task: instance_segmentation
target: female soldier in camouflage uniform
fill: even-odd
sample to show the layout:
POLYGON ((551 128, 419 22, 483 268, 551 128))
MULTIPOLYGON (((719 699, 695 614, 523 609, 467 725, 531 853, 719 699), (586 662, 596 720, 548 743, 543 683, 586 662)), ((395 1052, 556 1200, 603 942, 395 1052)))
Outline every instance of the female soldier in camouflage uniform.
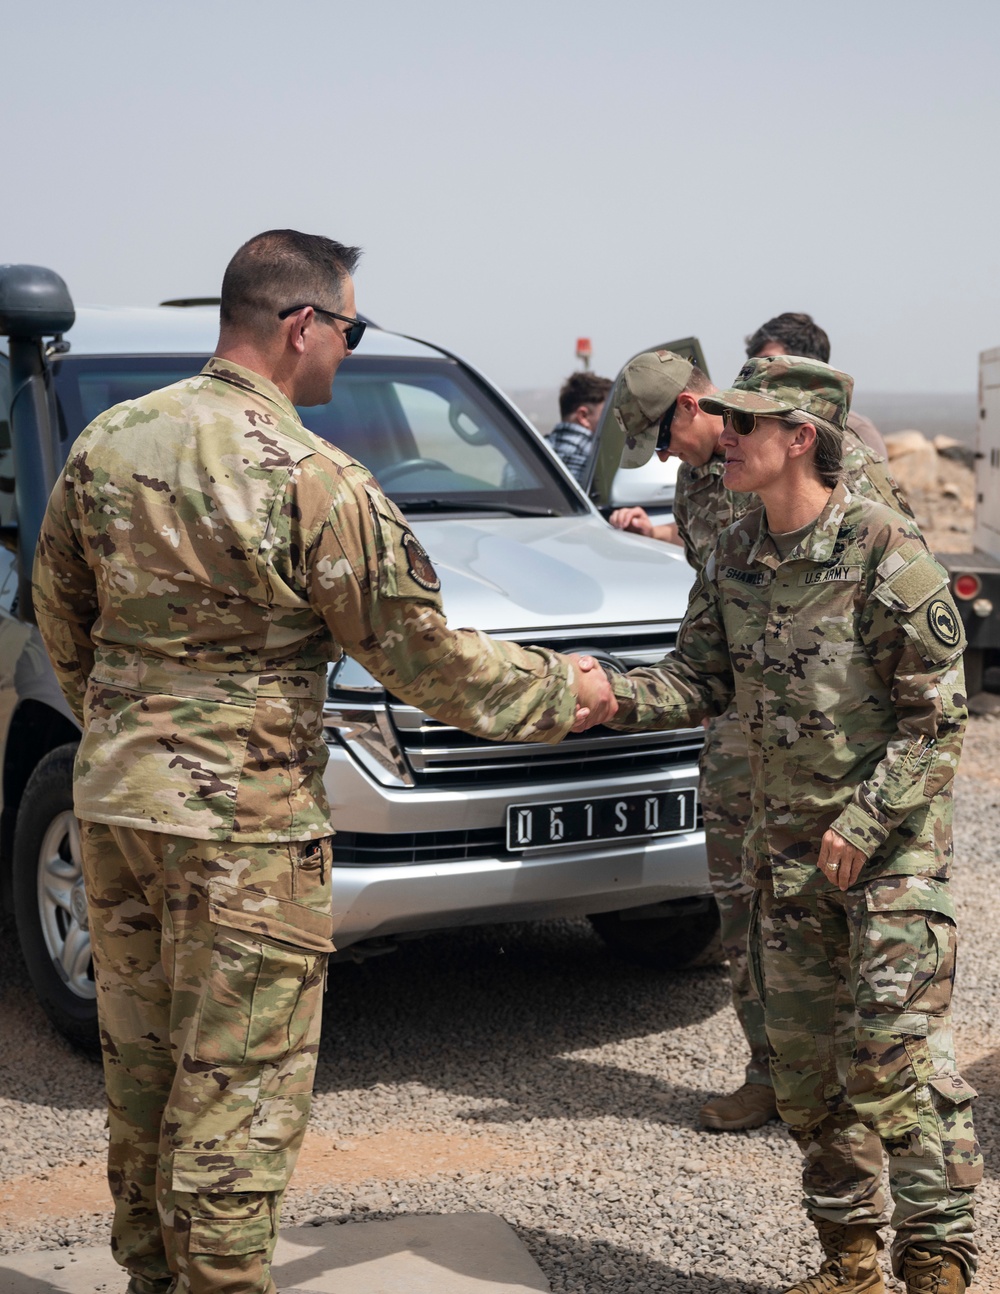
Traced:
MULTIPOLYGON (((697 398, 717 391, 705 374, 680 356, 665 350, 641 353, 626 364, 612 394, 612 412, 630 442, 622 458, 622 467, 641 467, 655 452, 662 462, 674 454, 682 459, 674 503, 675 526, 654 526, 642 508, 622 508, 610 516, 611 524, 669 542, 681 541, 691 568, 700 573, 714 552, 720 533, 760 503, 755 495, 731 491, 726 485, 721 416, 701 410, 697 398)), ((751 810, 747 746, 735 707, 709 721, 701 757, 699 795, 705 827, 709 879, 719 912, 722 947, 729 966, 733 1003, 750 1049, 744 1082, 736 1091, 709 1099, 698 1112, 703 1127, 728 1131, 759 1126, 777 1116, 762 1005, 750 979, 747 948, 753 890, 742 879, 742 845, 751 810)), ((841 478, 853 494, 876 499, 912 518, 912 512, 883 461, 846 426, 841 455, 841 478)))
POLYGON ((702 397, 702 408, 725 417, 726 488, 758 495, 763 504, 726 529, 695 586, 674 655, 613 681, 620 708, 610 726, 623 729, 688 727, 735 704, 749 749, 752 812, 744 847, 744 877, 757 891, 754 915, 762 936, 749 942, 762 999, 779 1111, 803 1150, 806 1204, 826 1257, 818 1274, 793 1286, 788 1294, 847 1294, 884 1289, 878 1263, 883 1147, 888 1156, 894 1227, 893 1268, 911 1294, 963 1292, 976 1267, 971 1194, 983 1171, 970 1113, 974 1093, 957 1072, 949 1023, 956 934, 948 877, 951 854, 951 789, 967 715, 961 657, 965 639, 942 570, 930 555, 915 524, 881 503, 857 497, 839 480, 840 446, 853 380, 819 362, 775 356, 748 361, 731 390, 702 397), (845 988, 856 1008, 849 1030, 837 1026, 845 988))

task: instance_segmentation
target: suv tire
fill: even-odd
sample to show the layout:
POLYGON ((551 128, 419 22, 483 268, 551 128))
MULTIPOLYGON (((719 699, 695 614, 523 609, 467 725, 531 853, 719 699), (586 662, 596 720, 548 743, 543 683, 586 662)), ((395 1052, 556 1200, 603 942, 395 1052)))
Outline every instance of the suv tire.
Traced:
POLYGON ((617 911, 591 915, 588 919, 596 931, 611 950, 626 959, 654 969, 681 970, 717 964, 723 960, 719 929, 719 912, 714 899, 709 896, 693 896, 656 905, 657 915, 635 917, 632 913, 644 909, 617 911))
POLYGON ((37 765, 26 786, 18 809, 13 850, 13 890, 15 921, 28 974, 42 1006, 52 1025, 72 1043, 92 1053, 99 1050, 96 1000, 79 845, 79 831, 72 807, 72 774, 76 745, 70 742, 49 752, 37 765))

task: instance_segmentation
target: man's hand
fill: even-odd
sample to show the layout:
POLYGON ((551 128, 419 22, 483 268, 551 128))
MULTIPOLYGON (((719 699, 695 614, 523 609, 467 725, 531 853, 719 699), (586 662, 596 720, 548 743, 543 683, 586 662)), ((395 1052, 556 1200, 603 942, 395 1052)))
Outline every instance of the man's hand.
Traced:
POLYGON ((580 732, 604 722, 616 713, 618 705, 606 673, 597 661, 591 656, 572 655, 568 657, 573 665, 577 699, 576 720, 572 728, 572 732, 580 732))
POLYGON ((830 827, 823 835, 819 854, 818 867, 832 884, 845 891, 855 884, 866 861, 866 856, 830 827))
POLYGON ((610 524, 616 528, 652 537, 654 528, 651 520, 646 512, 642 507, 635 506, 631 507, 620 508, 611 513, 609 520, 610 524))
POLYGON ((609 521, 614 527, 653 538, 662 542, 681 545, 679 529, 675 522, 654 524, 643 508, 635 506, 615 510, 609 517, 609 521))

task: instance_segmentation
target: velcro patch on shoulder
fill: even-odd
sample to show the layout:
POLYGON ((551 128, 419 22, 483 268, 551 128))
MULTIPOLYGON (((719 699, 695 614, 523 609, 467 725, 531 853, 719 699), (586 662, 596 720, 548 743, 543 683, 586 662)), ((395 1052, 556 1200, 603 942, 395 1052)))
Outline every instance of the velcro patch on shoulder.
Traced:
MULTIPOLYGON (((957 658, 965 648, 965 636, 961 621, 947 588, 948 580, 946 573, 926 550, 921 548, 913 558, 884 578, 873 591, 873 597, 899 616, 906 634, 915 645, 925 664, 941 666, 957 658)), ((880 574, 884 574, 886 562, 879 567, 880 574)))
POLYGON ((911 613, 949 583, 946 573, 926 550, 921 550, 907 563, 884 579, 874 590, 874 596, 887 605, 911 613))

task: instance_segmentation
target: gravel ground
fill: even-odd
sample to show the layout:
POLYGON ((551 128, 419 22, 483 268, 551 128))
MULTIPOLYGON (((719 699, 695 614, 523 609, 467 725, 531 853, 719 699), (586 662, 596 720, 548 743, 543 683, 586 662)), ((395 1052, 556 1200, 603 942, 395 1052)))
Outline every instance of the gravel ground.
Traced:
MULTIPOLYGON (((696 1111, 708 1095, 733 1088, 741 1079, 743 1049, 722 969, 662 976, 626 966, 609 956, 584 922, 477 930, 428 938, 382 960, 333 968, 313 1124, 342 1155, 379 1145, 382 1170, 349 1174, 300 1171, 285 1204, 286 1224, 370 1219, 424 1211, 489 1210, 515 1225, 557 1291, 770 1294, 817 1265, 813 1235, 799 1205, 798 1153, 778 1124, 740 1135, 696 1131, 696 1111), (462 1146, 455 1162, 429 1150, 462 1146)), ((46 1180, 65 1207, 23 1216, 0 1233, 0 1252, 104 1242, 108 1222, 99 1197, 73 1186, 74 1176, 101 1156, 104 1136, 100 1068, 52 1035, 31 998, 8 922, 0 928, 0 1217, 5 1184, 15 1199, 46 1180)), ((994 843, 1000 836, 1000 721, 981 719, 972 722, 958 784, 956 885, 964 934, 955 1022, 964 1073, 982 1094, 976 1113, 988 1164, 978 1212, 984 1259, 976 1291, 1000 1290, 1000 1063, 1000 976, 996 956, 1000 900, 994 878, 994 843)))

